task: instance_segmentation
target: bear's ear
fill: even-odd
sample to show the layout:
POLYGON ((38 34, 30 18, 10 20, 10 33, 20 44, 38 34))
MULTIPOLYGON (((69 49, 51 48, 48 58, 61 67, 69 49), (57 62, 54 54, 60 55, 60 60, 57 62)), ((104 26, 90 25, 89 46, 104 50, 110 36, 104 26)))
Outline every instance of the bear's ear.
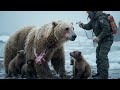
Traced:
POLYGON ((79 55, 81 55, 81 52, 78 52, 79 55))
POLYGON ((57 22, 53 21, 52 24, 53 27, 56 27, 58 25, 57 22))
POLYGON ((73 25, 73 22, 70 23, 73 25))
POLYGON ((32 59, 29 60, 27 60, 27 64, 30 65, 35 61, 32 59))
POLYGON ((28 59, 27 64, 30 65, 32 61, 30 59, 29 61, 28 59))
POLYGON ((17 51, 18 55, 20 52, 21 51, 17 51))
POLYGON ((24 55, 26 55, 26 52, 24 52, 24 55))

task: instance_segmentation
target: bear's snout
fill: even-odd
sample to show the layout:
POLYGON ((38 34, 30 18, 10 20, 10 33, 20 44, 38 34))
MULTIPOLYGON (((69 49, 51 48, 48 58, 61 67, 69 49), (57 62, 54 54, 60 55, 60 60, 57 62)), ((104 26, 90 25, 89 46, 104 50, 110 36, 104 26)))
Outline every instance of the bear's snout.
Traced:
POLYGON ((74 35, 73 34, 72 38, 76 38, 78 36, 74 35))
POLYGON ((72 56, 72 53, 70 53, 70 56, 72 56))
POLYGON ((77 35, 72 35, 71 41, 74 41, 76 39, 77 35))

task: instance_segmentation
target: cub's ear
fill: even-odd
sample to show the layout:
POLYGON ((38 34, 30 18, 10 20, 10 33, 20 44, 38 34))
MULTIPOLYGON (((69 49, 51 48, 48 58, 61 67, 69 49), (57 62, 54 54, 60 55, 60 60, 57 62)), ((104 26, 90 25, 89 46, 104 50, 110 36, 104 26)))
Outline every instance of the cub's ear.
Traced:
POLYGON ((27 63, 28 65, 31 64, 31 60, 28 60, 27 63))
POLYGON ((29 65, 33 63, 34 60, 30 59, 31 60, 27 60, 27 64, 29 65))
POLYGON ((73 22, 70 23, 73 25, 73 22))
POLYGON ((21 51, 17 51, 18 55, 20 52, 21 51))
POLYGON ((55 27, 59 24, 57 22, 53 21, 52 24, 53 27, 55 27))
POLYGON ((26 52, 24 52, 24 55, 26 55, 26 52))
POLYGON ((81 55, 81 52, 78 52, 79 55, 81 55))

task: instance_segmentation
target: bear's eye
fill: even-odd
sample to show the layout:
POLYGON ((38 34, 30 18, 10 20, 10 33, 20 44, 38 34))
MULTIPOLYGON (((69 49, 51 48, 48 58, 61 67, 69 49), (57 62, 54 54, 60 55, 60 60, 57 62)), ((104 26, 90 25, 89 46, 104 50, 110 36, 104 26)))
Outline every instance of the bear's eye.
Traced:
POLYGON ((69 31, 69 28, 64 29, 67 31, 69 31))

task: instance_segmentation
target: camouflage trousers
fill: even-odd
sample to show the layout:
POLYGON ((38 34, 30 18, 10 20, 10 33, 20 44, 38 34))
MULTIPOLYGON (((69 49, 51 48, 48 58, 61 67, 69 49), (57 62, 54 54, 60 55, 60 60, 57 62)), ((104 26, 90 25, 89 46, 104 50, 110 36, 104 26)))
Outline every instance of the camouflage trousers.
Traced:
POLYGON ((97 73, 99 73, 101 78, 104 79, 108 79, 108 77, 109 73, 108 75, 109 63, 108 54, 110 50, 113 43, 113 40, 109 40, 111 41, 105 41, 98 43, 98 47, 96 49, 96 59, 97 69, 97 73))

